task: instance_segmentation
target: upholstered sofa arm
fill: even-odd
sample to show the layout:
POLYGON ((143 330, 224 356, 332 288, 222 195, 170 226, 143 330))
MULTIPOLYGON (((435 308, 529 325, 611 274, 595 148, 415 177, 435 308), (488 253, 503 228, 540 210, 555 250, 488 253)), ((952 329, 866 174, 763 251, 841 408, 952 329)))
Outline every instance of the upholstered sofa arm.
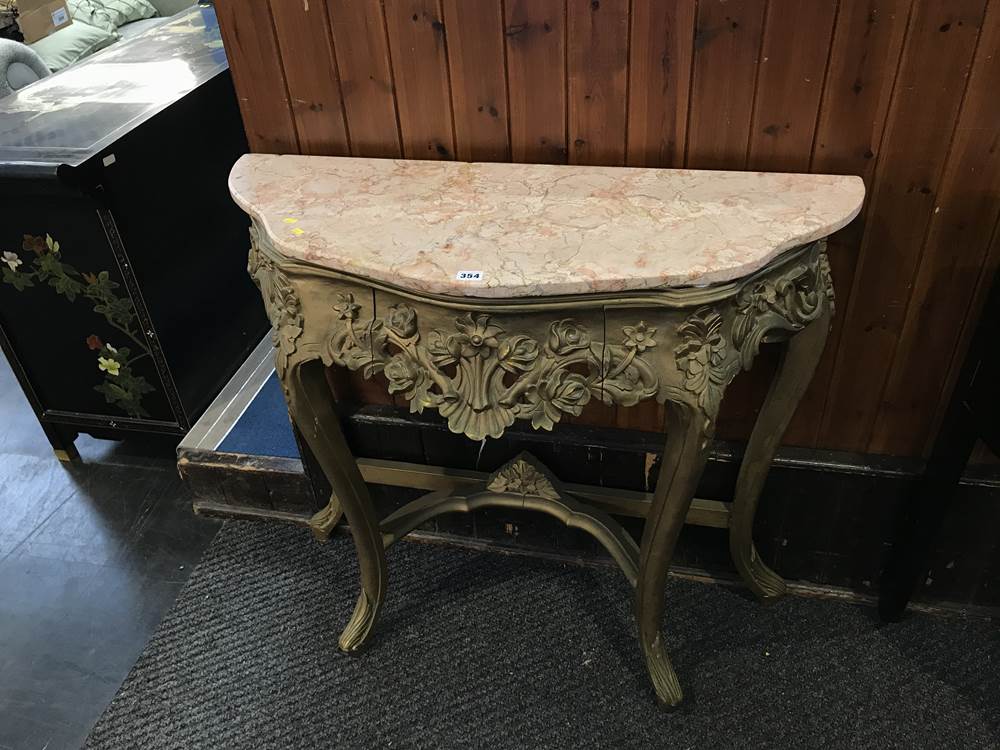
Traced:
POLYGON ((0 97, 6 96, 23 87, 50 74, 49 69, 36 52, 26 45, 12 40, 0 39, 0 97))

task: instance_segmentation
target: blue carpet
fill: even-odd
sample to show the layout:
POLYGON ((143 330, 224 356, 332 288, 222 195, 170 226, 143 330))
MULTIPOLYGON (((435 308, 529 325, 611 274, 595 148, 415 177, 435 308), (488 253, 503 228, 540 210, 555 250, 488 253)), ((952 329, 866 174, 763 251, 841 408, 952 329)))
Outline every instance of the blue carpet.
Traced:
POLYGON ((223 452, 276 457, 296 458, 300 456, 294 437, 283 393, 277 375, 274 372, 219 446, 218 450, 223 452))

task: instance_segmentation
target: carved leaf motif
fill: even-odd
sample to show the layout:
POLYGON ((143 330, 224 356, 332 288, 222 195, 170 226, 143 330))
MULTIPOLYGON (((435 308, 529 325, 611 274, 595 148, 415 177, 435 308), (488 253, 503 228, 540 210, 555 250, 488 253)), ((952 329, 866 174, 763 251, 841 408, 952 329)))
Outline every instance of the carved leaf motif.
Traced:
POLYGON ((296 342, 303 330, 303 319, 301 313, 301 305, 296 291, 286 275, 268 258, 259 251, 257 228, 251 227, 251 248, 248 260, 248 271, 262 293, 265 309, 272 326, 272 340, 276 349, 276 367, 279 377, 283 375, 291 356, 296 350, 296 342))
POLYGON ((678 330, 682 343, 674 349, 677 367, 684 373, 684 388, 698 396, 699 406, 711 417, 716 416, 725 387, 735 374, 733 363, 727 361, 727 346, 722 334, 722 316, 710 307, 703 307, 691 314, 678 330))
POLYGON ((519 457, 504 466, 491 477, 487 484, 487 489, 496 492, 538 497, 554 500, 560 499, 560 495, 550 479, 540 469, 524 458, 519 457))
POLYGON ((403 338, 409 338, 417 333, 416 311, 409 305, 403 304, 396 304, 390 306, 388 315, 386 319, 386 324, 394 333, 403 338))
POLYGON ((503 340, 498 347, 498 358, 500 366, 509 372, 530 370, 538 356, 539 348, 536 341, 525 335, 513 335, 503 340))
POLYGON ((337 296, 339 303, 334 306, 334 310, 338 313, 340 320, 355 320, 359 317, 360 305, 355 303, 353 294, 340 292, 337 296))
POLYGON ((826 304, 833 312, 833 289, 828 260, 821 242, 807 259, 790 267, 777 276, 747 285, 737 294, 736 305, 738 314, 732 329, 733 344, 739 351, 743 369, 749 369, 764 339, 776 331, 797 332, 821 315, 826 304))
POLYGON ((819 271, 822 287, 825 287, 826 295, 830 308, 830 312, 831 316, 835 314, 835 292, 833 284, 831 268, 828 257, 825 251, 825 243, 823 246, 824 250, 819 253, 819 271))

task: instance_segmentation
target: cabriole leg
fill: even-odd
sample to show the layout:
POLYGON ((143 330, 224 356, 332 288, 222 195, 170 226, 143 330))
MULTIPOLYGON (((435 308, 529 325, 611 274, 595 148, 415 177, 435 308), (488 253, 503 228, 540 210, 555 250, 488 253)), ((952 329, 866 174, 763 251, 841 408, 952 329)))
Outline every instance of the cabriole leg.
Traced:
POLYGON ((358 556, 362 590, 350 621, 340 636, 339 645, 342 650, 350 652, 362 647, 372 633, 385 593, 387 578, 385 555, 379 526, 370 497, 354 458, 344 438, 321 363, 316 359, 291 366, 283 377, 292 417, 330 483, 335 497, 348 520, 358 556))
POLYGON ((801 331, 790 338, 785 345, 780 364, 753 429, 739 473, 730 523, 729 539, 731 555, 737 569, 755 595, 765 600, 781 596, 786 588, 783 579, 760 560, 752 538, 753 524, 760 494, 776 450, 817 366, 824 348, 830 325, 831 313, 828 306, 823 313, 801 331))
POLYGON ((682 691, 662 642, 661 627, 664 605, 664 590, 668 569, 680 531, 683 525, 706 460, 708 443, 712 428, 712 422, 700 409, 687 404, 669 403, 667 417, 667 439, 652 505, 645 526, 641 543, 639 573, 635 604, 640 643, 658 699, 666 705, 673 706, 682 700, 682 691))

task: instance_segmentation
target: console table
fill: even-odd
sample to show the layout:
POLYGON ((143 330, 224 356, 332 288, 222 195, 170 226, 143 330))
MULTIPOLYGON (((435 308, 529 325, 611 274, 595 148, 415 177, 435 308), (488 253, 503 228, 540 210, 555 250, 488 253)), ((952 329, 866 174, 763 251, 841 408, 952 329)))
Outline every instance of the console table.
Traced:
POLYGON ((785 583, 756 555, 751 532, 756 505, 772 456, 822 353, 833 310, 833 293, 823 238, 848 223, 860 210, 865 188, 857 177, 562 166, 431 162, 253 154, 239 160, 230 175, 230 193, 253 220, 249 271, 259 286, 275 333, 276 364, 294 420, 334 488, 329 505, 311 521, 315 534, 324 539, 344 512, 357 547, 362 591, 339 645, 354 652, 370 638, 388 585, 385 548, 435 515, 498 506, 536 509, 592 534, 611 554, 633 586, 640 644, 658 698, 675 706, 683 694, 664 648, 661 631, 667 569, 701 472, 721 399, 728 384, 741 369, 749 369, 762 342, 785 342, 784 356, 750 440, 740 472, 730 523, 730 547, 735 564, 753 592, 764 599, 782 595, 785 583), (435 409, 453 431, 476 441, 498 437, 519 418, 548 431, 565 415, 578 415, 591 399, 626 407, 654 400, 668 405, 663 461, 640 545, 609 515, 581 501, 532 456, 521 453, 476 487, 440 488, 378 520, 360 471, 342 434, 323 368, 332 365, 386 377, 389 392, 401 395, 413 412, 435 409))

